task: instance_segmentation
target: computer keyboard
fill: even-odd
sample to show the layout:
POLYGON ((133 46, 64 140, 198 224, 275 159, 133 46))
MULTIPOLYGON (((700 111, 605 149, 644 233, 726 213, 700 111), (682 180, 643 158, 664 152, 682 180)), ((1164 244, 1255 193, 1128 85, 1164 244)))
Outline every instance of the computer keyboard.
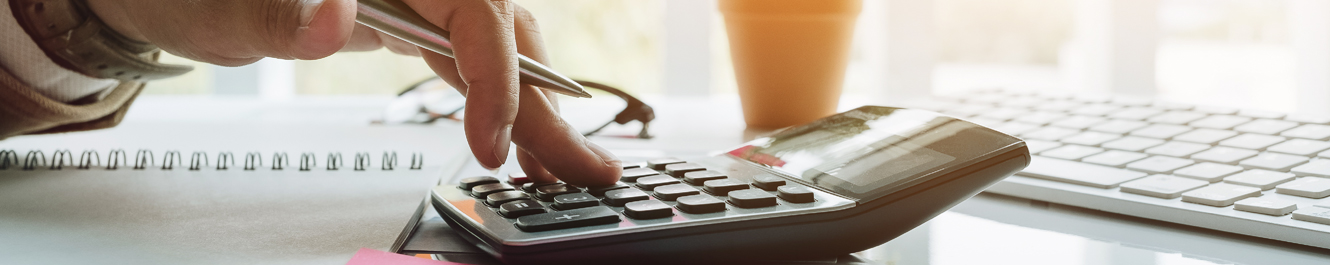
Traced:
POLYGON ((1027 169, 990 188, 989 192, 1088 208, 1330 249, 1330 160, 1330 118, 1172 103, 1140 98, 1089 96, 1005 90, 982 90, 955 97, 943 97, 909 102, 906 107, 932 110, 962 118, 1025 139, 1034 157, 1027 169))

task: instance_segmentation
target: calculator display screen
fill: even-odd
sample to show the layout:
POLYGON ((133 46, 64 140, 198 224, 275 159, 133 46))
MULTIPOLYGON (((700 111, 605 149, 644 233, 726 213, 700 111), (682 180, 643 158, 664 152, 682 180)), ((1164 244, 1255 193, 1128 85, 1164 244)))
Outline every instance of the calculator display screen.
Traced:
POLYGON ((983 152, 974 152, 976 148, 997 149, 1001 145, 977 144, 967 147, 956 145, 971 145, 978 138, 1005 136, 973 124, 927 111, 881 107, 863 107, 780 132, 772 136, 755 140, 729 152, 732 156, 752 162, 843 194, 862 199, 871 199, 892 192, 896 188, 933 172, 953 166, 959 166, 983 152))

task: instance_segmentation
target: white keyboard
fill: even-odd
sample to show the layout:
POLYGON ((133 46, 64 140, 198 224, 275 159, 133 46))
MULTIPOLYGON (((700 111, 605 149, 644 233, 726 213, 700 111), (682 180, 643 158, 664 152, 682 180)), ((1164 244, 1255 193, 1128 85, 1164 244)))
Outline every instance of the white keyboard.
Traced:
POLYGON ((986 191, 995 193, 1076 206, 1330 249, 1330 161, 1330 118, 1290 116, 1278 113, 1178 104, 1133 98, 1072 96, 1061 94, 984 90, 963 96, 911 102, 907 107, 933 110, 966 119, 1025 139, 1034 157, 1029 167, 986 191))

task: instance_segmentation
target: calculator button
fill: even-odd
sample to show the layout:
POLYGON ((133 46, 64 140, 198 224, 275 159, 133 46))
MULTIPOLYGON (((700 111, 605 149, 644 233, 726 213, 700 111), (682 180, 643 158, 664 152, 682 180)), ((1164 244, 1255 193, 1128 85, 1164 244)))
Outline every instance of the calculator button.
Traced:
POLYGON ((702 185, 706 181, 712 180, 723 179, 727 178, 727 176, 720 172, 709 170, 704 171, 698 171, 685 173, 683 179, 686 182, 693 185, 702 185))
POLYGON ((776 206, 777 202, 776 197, 765 191, 756 189, 744 189, 746 190, 741 190, 730 192, 728 201, 732 204, 741 208, 758 208, 776 206))
POLYGON ((618 189, 605 192, 605 203, 614 206, 619 207, 623 206, 627 203, 635 201, 647 200, 649 197, 645 192, 635 189, 618 189))
POLYGON ((777 188, 786 184, 786 182, 783 178, 768 174, 762 174, 753 177, 753 185, 761 189, 768 191, 775 191, 777 188))
POLYGON ((685 161, 674 158, 660 158, 647 161, 647 168, 655 170, 664 170, 667 165, 672 164, 685 163, 685 161))
POLYGON ((539 203, 528 199, 518 200, 505 203, 499 206, 499 214, 508 218, 516 218, 522 216, 534 214, 545 213, 546 209, 539 203))
POLYGON ((555 196, 553 201, 555 202, 554 207, 557 210, 566 210, 580 208, 590 207, 599 205, 599 203, 595 197, 590 194, 584 193, 572 193, 570 194, 566 194, 555 196))
POLYGON ((681 211, 689 213, 698 214, 718 212, 726 210, 724 202, 711 196, 705 195, 691 195, 678 198, 678 203, 676 207, 681 211))
POLYGON ((605 192, 612 190, 625 188, 629 188, 629 186, 620 182, 616 182, 615 184, 609 186, 601 187, 594 187, 587 189, 587 193, 588 193, 594 196, 603 196, 605 192))
POLYGON ((629 169, 639 168, 642 167, 638 164, 640 163, 625 163, 624 165, 623 163, 622 169, 626 170, 629 169))
POLYGON ((673 216, 673 211, 670 206, 660 201, 652 200, 647 200, 645 201, 636 201, 625 204, 624 214, 629 218, 638 219, 650 219, 663 218, 673 216))
POLYGON ((659 175, 655 176, 645 177, 637 180, 637 187, 638 187, 644 190, 650 191, 657 187, 667 185, 680 183, 678 180, 669 176, 659 175))
POLYGON ((658 172, 650 169, 644 168, 637 168, 631 169, 624 170, 622 176, 620 180, 628 182, 634 182, 638 179, 642 177, 651 176, 661 174, 658 172))
POLYGON ((486 196, 486 203, 491 207, 497 207, 507 202, 523 199, 531 199, 528 195, 522 192, 518 191, 504 191, 495 193, 486 196))
POLYGON ((490 184, 485 184, 476 186, 471 188, 471 192, 473 196, 479 198, 483 198, 488 195, 493 193, 505 191, 510 191, 515 189, 507 185, 498 183, 492 183, 490 184))
POLYGON ((778 196, 784 200, 793 203, 808 203, 814 201, 814 196, 812 191, 805 187, 799 186, 782 186, 778 188, 778 196))
POLYGON ((669 175, 677 178, 682 177, 685 173, 706 170, 706 168, 700 165, 692 163, 681 163, 677 164, 671 164, 665 166, 665 173, 669 175))
POLYGON ((531 215, 518 217, 515 225, 520 229, 527 232, 533 232, 554 230, 606 224, 613 224, 621 221, 620 217, 610 208, 603 206, 584 208, 531 215))
POLYGON ((461 179, 459 183, 459 188, 470 191, 473 187, 486 184, 498 183, 499 182, 496 178, 488 176, 479 176, 477 177, 470 177, 461 179))
POLYGON ((559 184, 541 186, 536 188, 536 194, 539 199, 545 201, 551 201, 555 196, 572 193, 576 193, 581 192, 581 190, 566 184, 558 183, 559 184))
POLYGON ((555 182, 553 183, 527 183, 522 185, 521 187, 522 191, 529 193, 534 193, 536 192, 536 188, 543 186, 559 184, 561 184, 562 183, 555 182))
POLYGON ((531 179, 526 175, 522 173, 511 173, 507 182, 507 183, 514 187, 521 187, 523 184, 531 182, 531 179))
POLYGON ((737 190, 748 189, 748 184, 739 180, 729 179, 722 179, 720 180, 713 180, 704 182, 704 189, 710 194, 718 196, 726 196, 729 192, 737 190))
POLYGON ((682 184, 672 184, 654 188, 654 193, 657 198, 661 200, 672 201, 680 197, 684 196, 700 194, 700 191, 690 185, 682 184))

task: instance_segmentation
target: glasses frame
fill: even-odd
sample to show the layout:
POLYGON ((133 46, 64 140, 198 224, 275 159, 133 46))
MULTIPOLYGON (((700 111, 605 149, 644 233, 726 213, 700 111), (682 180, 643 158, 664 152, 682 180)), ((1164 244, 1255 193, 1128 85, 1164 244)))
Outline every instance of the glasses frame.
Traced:
MULTIPOLYGON (((642 123, 642 128, 635 137, 639 139, 650 139, 654 137, 649 132, 650 124, 655 118, 654 109, 639 99, 615 87, 600 83, 589 81, 574 79, 572 80, 585 87, 603 91, 617 97, 626 102, 625 108, 618 113, 613 120, 609 121, 593 130, 582 134, 588 137, 594 135, 610 125, 615 123, 623 125, 635 121, 642 123)), ((432 123, 441 118, 452 118, 466 107, 462 106, 452 111, 445 113, 432 113, 422 107, 419 111, 428 115, 429 119, 419 122, 425 124, 432 123)), ((438 77, 432 77, 413 84, 397 94, 400 97, 418 88, 427 83, 441 79, 438 77)))

